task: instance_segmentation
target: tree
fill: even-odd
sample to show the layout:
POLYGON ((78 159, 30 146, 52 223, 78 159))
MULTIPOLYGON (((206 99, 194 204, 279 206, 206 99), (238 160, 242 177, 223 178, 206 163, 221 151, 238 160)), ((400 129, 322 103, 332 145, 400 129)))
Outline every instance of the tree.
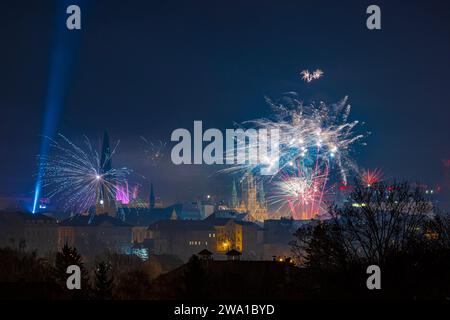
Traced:
POLYGON ((75 247, 71 247, 66 243, 60 252, 57 253, 55 258, 54 277, 57 282, 62 290, 67 293, 69 298, 86 298, 89 290, 88 281, 88 276, 81 256, 75 247), (67 278, 71 275, 67 274, 67 268, 71 265, 76 265, 80 267, 81 273, 81 290, 68 290, 66 284, 67 278))
POLYGON ((114 288, 114 298, 124 300, 141 300, 150 298, 151 292, 151 288, 148 277, 148 274, 143 270, 136 269, 136 270, 129 271, 122 273, 118 276, 116 280, 117 284, 114 288))
POLYGON ((395 183, 391 185, 384 184, 368 185, 356 185, 349 198, 348 203, 340 207, 333 206, 328 210, 332 219, 301 227, 295 234, 295 240, 292 244, 292 250, 297 260, 311 281, 307 290, 322 297, 362 297, 366 295, 382 295, 386 297, 450 297, 450 277, 448 273, 450 266, 450 219, 448 215, 434 214, 435 210, 425 198, 421 190, 406 183, 395 183), (365 285, 366 267, 373 264, 377 265, 382 269, 383 279, 383 291, 368 291, 365 285))
POLYGON ((335 206, 330 209, 330 213, 333 218, 331 222, 341 234, 342 244, 349 255, 358 258, 364 258, 367 263, 373 263, 382 266, 385 262, 386 256, 390 251, 398 252, 404 250, 407 246, 409 241, 416 237, 421 237, 425 231, 424 226, 428 216, 432 209, 431 204, 425 200, 423 193, 419 188, 413 188, 407 183, 394 183, 390 185, 379 183, 370 187, 360 184, 356 184, 347 204, 339 208, 335 206))
POLYGON ((0 283, 4 284, 11 283, 11 286, 4 286, 0 285, 0 299, 54 299, 59 297, 59 289, 52 277, 52 270, 45 260, 37 256, 35 251, 29 252, 12 248, 6 247, 0 249, 0 283))
POLYGON ((100 262, 96 267, 95 273, 94 294, 94 298, 100 300, 107 300, 112 299, 113 277, 110 275, 111 271, 111 266, 104 262, 100 262))
POLYGON ((187 264, 186 269, 184 272, 184 280, 186 292, 186 298, 191 299, 202 299, 206 298, 206 293, 208 285, 208 278, 209 278, 207 269, 203 261, 199 259, 198 255, 193 255, 189 260, 187 264))

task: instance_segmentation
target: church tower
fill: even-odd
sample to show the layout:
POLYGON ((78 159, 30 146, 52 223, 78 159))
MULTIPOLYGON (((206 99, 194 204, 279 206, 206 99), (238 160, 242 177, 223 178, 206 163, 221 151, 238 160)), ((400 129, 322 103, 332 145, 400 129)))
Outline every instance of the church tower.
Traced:
MULTIPOLYGON (((104 183, 99 183, 99 187, 97 188, 95 213, 98 215, 103 214, 108 214, 111 216, 116 216, 117 209, 115 199, 115 194, 112 194, 106 190, 104 183)), ((111 178, 107 175, 112 169, 112 154, 110 146, 109 136, 106 130, 103 136, 101 154, 100 158, 99 179, 104 179, 108 182, 113 182, 107 180, 111 178)))
POLYGON ((258 201, 261 207, 265 207, 266 205, 265 193, 264 190, 263 184, 262 180, 259 184, 258 194, 258 201))
POLYGON ((155 207, 155 196, 154 192, 153 183, 151 183, 150 190, 149 202, 149 206, 150 210, 153 210, 155 207))
POLYGON ((251 213, 255 212, 257 208, 257 192, 254 181, 253 176, 250 172, 247 176, 247 185, 246 202, 247 210, 251 213))
POLYGON ((234 208, 238 207, 239 203, 239 202, 237 194, 236 184, 234 178, 233 181, 232 189, 231 200, 231 207, 234 208))
POLYGON ((247 213, 246 220, 253 221, 259 221, 261 222, 268 219, 269 215, 267 210, 265 198, 265 194, 261 183, 255 183, 252 173, 247 173, 246 177, 245 182, 242 187, 242 200, 239 204, 237 197, 236 187, 233 181, 232 198, 232 208, 238 212, 243 213, 247 213))

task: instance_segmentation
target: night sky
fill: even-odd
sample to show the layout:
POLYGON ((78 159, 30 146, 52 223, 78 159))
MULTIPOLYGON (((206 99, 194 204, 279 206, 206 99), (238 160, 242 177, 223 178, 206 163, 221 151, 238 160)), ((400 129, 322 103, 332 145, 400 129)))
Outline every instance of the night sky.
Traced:
POLYGON ((269 115, 270 111, 263 97, 279 98, 284 92, 295 91, 306 101, 319 100, 334 102, 348 94, 352 108, 351 118, 365 122, 365 129, 372 132, 365 147, 359 147, 353 155, 362 168, 380 168, 386 177, 415 180, 432 185, 444 183, 443 159, 450 159, 450 86, 450 2, 446 1, 187 1, 122 1, 110 0, 86 1, 82 6, 82 31, 65 30, 65 10, 60 10, 55 1, 17 1, 3 0, 0 4, 0 111, 0 195, 32 195, 43 128, 52 62, 57 41, 78 42, 68 56, 67 84, 56 130, 78 143, 85 134, 97 143, 104 130, 108 130, 112 140, 120 140, 118 154, 113 160, 114 165, 126 165, 145 178, 139 178, 144 196, 148 193, 148 183, 153 180, 156 191, 166 202, 188 200, 207 193, 229 195, 231 177, 212 175, 217 168, 205 166, 173 166, 169 159, 153 166, 144 155, 141 136, 154 141, 170 141, 170 133, 177 128, 192 129, 194 120, 202 120, 205 128, 233 129, 233 123, 269 115), (366 28, 366 9, 369 4, 378 4, 382 11, 382 31, 371 31, 366 28), (301 69, 324 69, 325 77, 308 85, 299 78, 301 69))

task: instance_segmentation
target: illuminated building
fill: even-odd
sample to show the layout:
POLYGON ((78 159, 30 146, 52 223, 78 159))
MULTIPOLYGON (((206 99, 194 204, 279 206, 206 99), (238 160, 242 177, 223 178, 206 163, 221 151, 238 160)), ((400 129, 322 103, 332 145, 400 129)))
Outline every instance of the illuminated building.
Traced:
POLYGON ((119 185, 117 186, 116 195, 116 201, 121 205, 130 205, 130 194, 128 186, 128 182, 126 180, 125 185, 119 185))
POLYGON ((233 249, 240 251, 242 251, 243 247, 243 237, 242 224, 236 223, 230 219, 224 223, 218 224, 214 226, 216 233, 216 251, 220 253, 225 253, 233 249))
POLYGON ((248 214, 246 219, 250 221, 258 221, 262 222, 268 218, 268 214, 267 207, 265 201, 265 197, 264 192, 262 188, 262 184, 257 188, 253 178, 253 174, 248 174, 245 180, 245 189, 243 185, 242 194, 243 199, 238 206, 234 206, 238 201, 235 184, 233 182, 232 198, 232 209, 238 212, 244 212, 248 214))
POLYGON ((245 259, 260 259, 262 255, 262 229, 253 222, 217 217, 215 213, 203 220, 164 220, 156 222, 148 227, 146 237, 152 244, 151 252, 155 254, 167 254, 174 255, 185 261, 203 249, 207 249, 217 255, 218 259, 226 259, 225 253, 233 249, 240 251, 245 259))

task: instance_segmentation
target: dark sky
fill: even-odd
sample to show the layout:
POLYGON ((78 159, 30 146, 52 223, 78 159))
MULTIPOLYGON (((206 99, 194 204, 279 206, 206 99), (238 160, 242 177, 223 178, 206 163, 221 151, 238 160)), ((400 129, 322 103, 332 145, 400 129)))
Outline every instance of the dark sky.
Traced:
MULTIPOLYGON (((67 85, 56 130, 78 142, 84 133, 97 142, 106 128, 113 140, 121 140, 115 165, 127 165, 146 178, 143 193, 148 193, 148 181, 154 181, 157 193, 168 201, 183 200, 207 193, 228 193, 229 177, 211 176, 216 168, 187 166, 176 167, 166 162, 153 167, 143 155, 141 135, 152 140, 169 141, 171 132, 177 128, 192 128, 194 120, 203 120, 204 126, 224 129, 233 127, 233 123, 269 115, 269 109, 263 100, 265 96, 279 98, 283 92, 296 91, 306 100, 322 100, 333 102, 349 94, 353 118, 366 122, 365 128, 372 132, 366 147, 358 148, 355 158, 361 167, 382 169, 385 176, 416 180, 429 184, 444 184, 442 160, 450 158, 449 100, 450 48, 450 2, 446 1, 222 1, 137 1, 96 0, 82 5, 82 30, 78 31, 79 43, 66 57, 72 71, 62 76, 67 85), (375 2, 382 9, 382 31, 369 31, 366 27, 366 7, 375 2), (300 70, 322 68, 326 76, 307 86, 299 77, 300 70)), ((39 152, 52 62, 57 42, 73 41, 74 34, 64 29, 65 10, 58 9, 57 1, 19 1, 2 0, 0 4, 0 111, 0 195, 29 194, 33 191, 36 156, 39 152)))

